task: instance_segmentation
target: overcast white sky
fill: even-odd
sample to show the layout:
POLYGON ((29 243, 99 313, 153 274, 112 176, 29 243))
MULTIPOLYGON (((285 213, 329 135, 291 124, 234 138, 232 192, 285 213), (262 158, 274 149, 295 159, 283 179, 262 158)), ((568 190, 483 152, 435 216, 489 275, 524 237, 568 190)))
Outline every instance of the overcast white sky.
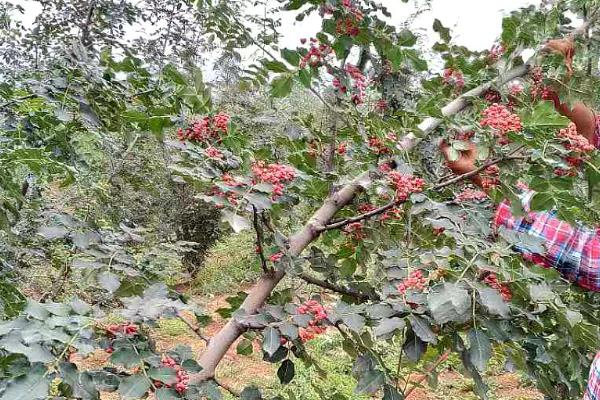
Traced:
MULTIPOLYGON (((432 32, 432 23, 435 18, 439 19, 444 25, 452 29, 454 43, 465 46, 473 50, 480 50, 489 49, 499 36, 501 31, 502 17, 519 8, 533 4, 538 4, 540 0, 431 0, 431 10, 420 15, 415 22, 413 28, 419 30, 428 37, 427 44, 433 44, 437 39, 437 35, 432 32)), ((320 20, 317 14, 300 22, 295 21, 296 12, 281 12, 282 23, 281 32, 283 36, 280 45, 284 47, 296 48, 301 38, 314 36, 320 26, 320 20)), ((404 3, 400 0, 380 0, 380 3, 387 7, 393 16, 392 23, 400 24, 417 9, 416 3, 423 3, 423 1, 411 1, 404 3)), ((16 0, 15 2, 22 5, 27 12, 21 17, 24 23, 31 23, 40 10, 40 4, 33 0, 16 0)), ((271 0, 275 5, 277 0, 271 0)))

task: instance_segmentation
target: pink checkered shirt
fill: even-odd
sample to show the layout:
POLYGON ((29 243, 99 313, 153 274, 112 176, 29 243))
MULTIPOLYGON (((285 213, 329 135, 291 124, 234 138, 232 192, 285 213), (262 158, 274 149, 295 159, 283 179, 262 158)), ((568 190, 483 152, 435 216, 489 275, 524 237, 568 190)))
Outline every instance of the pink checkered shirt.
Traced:
MULTIPOLYGON (((543 239, 546 251, 544 254, 536 253, 525 244, 515 246, 515 249, 521 253, 523 257, 547 268, 556 268, 564 277, 582 288, 593 291, 600 291, 600 232, 581 226, 573 226, 557 218, 555 211, 535 212, 530 211, 529 204, 535 192, 525 191, 521 195, 522 205, 527 214, 521 218, 513 216, 508 201, 501 203, 498 207, 493 221, 496 228, 503 227, 510 230, 527 234, 539 239, 543 239)), ((592 363, 589 374, 588 384, 584 396, 584 400, 600 400, 600 352, 598 352, 592 363)), ((594 139, 594 145, 600 150, 600 115, 596 119, 596 133, 594 139)))

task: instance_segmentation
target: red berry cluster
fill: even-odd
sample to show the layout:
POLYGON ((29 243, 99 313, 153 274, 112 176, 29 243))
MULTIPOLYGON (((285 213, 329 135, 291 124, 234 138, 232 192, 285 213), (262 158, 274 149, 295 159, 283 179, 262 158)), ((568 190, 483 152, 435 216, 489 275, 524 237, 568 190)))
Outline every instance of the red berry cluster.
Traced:
POLYGON ((425 184, 425 182, 423 179, 408 175, 403 174, 397 171, 392 171, 387 174, 388 180, 395 189, 395 197, 397 201, 404 201, 408 198, 411 193, 417 193, 422 192, 425 184))
POLYGON ((368 147, 376 154, 380 155, 389 154, 391 151, 386 145, 384 141, 376 136, 372 136, 368 138, 368 147))
POLYGON ((359 212, 363 214, 366 213, 373 211, 378 208, 373 204, 369 203, 361 203, 357 208, 359 212))
POLYGON ((379 220, 382 222, 392 219, 397 220, 402 218, 403 213, 403 209, 400 207, 394 207, 380 215, 379 220))
POLYGON ((465 84, 463 75, 461 71, 450 68, 446 68, 443 73, 443 82, 448 85, 454 86, 457 92, 462 90, 465 84))
POLYGON ((376 101, 374 107, 375 111, 379 113, 384 113, 388 108, 388 104, 387 100, 383 99, 380 99, 376 101))
MULTIPOLYGON (((345 64, 344 70, 352 82, 352 93, 351 100, 354 104, 358 105, 363 103, 366 96, 366 89, 368 85, 367 79, 360 69, 356 66, 351 64, 345 64)), ((335 81, 334 84, 335 87, 335 81)))
MULTIPOLYGON (((190 378, 188 373, 172 358, 169 356, 163 356, 161 363, 162 367, 173 368, 176 372, 176 377, 177 381, 173 384, 165 384, 165 387, 169 388, 173 388, 180 394, 187 390, 190 378)), ((158 388, 162 387, 162 382, 158 381, 154 381, 154 386, 158 388)))
POLYGON ((492 104, 496 103, 500 103, 502 100, 501 94, 497 91, 493 89, 489 89, 484 93, 483 97, 487 102, 492 104))
POLYGON ((481 201, 486 200, 488 197, 486 193, 482 191, 478 190, 468 189, 466 189, 457 195, 455 200, 458 202, 481 201))
POLYGON ((499 290, 503 300, 506 302, 510 302, 512 298, 512 294, 508 286, 499 282, 495 273, 489 273, 484 277, 483 282, 487 285, 494 289, 499 290))
MULTIPOLYGON (((123 323, 121 324, 109 324, 105 329, 109 336, 115 337, 120 336, 133 337, 138 333, 139 329, 137 325, 129 323, 123 323)), ((114 351, 111 344, 104 350, 110 354, 114 351)))
POLYGON ((484 170, 484 175, 482 179, 482 186, 484 190, 488 190, 497 186, 500 184, 499 175, 500 171, 498 165, 491 165, 484 170))
POLYGON ((535 66, 535 67, 531 69, 530 74, 532 80, 534 84, 540 84, 543 80, 543 69, 539 66, 535 66))
POLYGON ((186 129, 179 128, 177 133, 178 137, 181 141, 187 140, 201 142, 220 142, 223 135, 227 132, 230 116, 222 112, 213 116, 207 116, 200 120, 194 122, 186 129))
POLYGON ((566 149, 576 153, 582 153, 580 154, 588 153, 594 150, 595 148, 588 140, 577 132, 576 125, 571 122, 567 128, 560 129, 558 136, 561 139, 565 141, 564 146, 566 149))
POLYGON ((345 226, 342 231, 346 234, 354 239, 354 240, 359 241, 365 238, 366 236, 363 230, 363 224, 360 222, 354 222, 345 226))
POLYGON ((437 228, 433 228, 432 230, 432 234, 433 232, 434 236, 440 236, 445 230, 445 228, 444 227, 441 227, 437 228))
POLYGON ((563 146, 572 152, 572 154, 564 158, 565 162, 569 165, 569 168, 555 168, 554 173, 558 176, 577 176, 577 168, 582 164, 587 153, 589 153, 596 148, 584 137, 577 132, 576 126, 574 123, 570 123, 567 128, 562 128, 556 136, 563 141, 563 146))
POLYGON ((343 155, 346 154, 347 150, 347 144, 346 142, 342 142, 338 144, 336 151, 339 155, 343 155))
POLYGON ((475 134, 475 132, 473 131, 459 131, 461 132, 457 132, 454 137, 456 139, 454 140, 464 141, 468 141, 472 139, 475 134))
POLYGON ((524 90, 524 86, 520 83, 518 82, 514 82, 510 84, 509 89, 509 93, 513 96, 517 96, 521 94, 524 90))
POLYGON ((106 331, 110 334, 114 336, 121 335, 129 336, 133 336, 137 334, 139 329, 137 325, 129 323, 123 323, 121 324, 111 324, 106 327, 106 331))
POLYGON ((548 100, 555 100, 557 96, 555 92, 550 88, 544 85, 543 80, 544 77, 542 68, 538 66, 531 70, 530 75, 532 80, 532 84, 530 89, 530 93, 533 100, 539 99, 548 100))
MULTIPOLYGON (((221 197, 227 200, 231 205, 237 205, 239 201, 239 195, 233 191, 229 191, 223 192, 218 186, 214 186, 208 195, 221 197)), ((233 188, 243 186, 245 183, 238 182, 234 177, 227 173, 224 173, 221 177, 222 183, 229 187, 233 188)), ((218 209, 223 206, 217 205, 218 209)))
POLYGON ((291 167, 284 165, 274 163, 270 164, 267 164, 263 161, 258 161, 253 164, 251 168, 257 182, 265 182, 273 185, 272 195, 274 198, 283 195, 284 184, 288 183, 296 178, 296 171, 291 167))
POLYGON ((521 121, 519 116, 510 112, 506 106, 501 104, 493 104, 481 112, 483 113, 483 118, 480 122, 480 126, 484 127, 488 126, 493 128, 500 145, 504 145, 510 143, 507 134, 509 132, 519 132, 522 128, 521 121))
POLYGON ((325 332, 326 328, 320 325, 328 316, 324 307, 320 303, 315 300, 308 300, 298 307, 298 313, 303 314, 310 314, 314 317, 309 323, 307 328, 300 328, 299 335, 301 341, 306 342, 315 338, 316 336, 325 332))
POLYGON ((489 58, 491 62, 495 62, 500 58, 501 58, 505 51, 504 47, 500 44, 495 44, 491 47, 490 51, 489 58))
POLYGON ((223 154, 218 148, 210 146, 205 151, 205 155, 210 158, 221 159, 223 158, 223 154))
POLYGON ((423 276, 423 272, 420 270, 414 270, 409 274, 408 278, 404 279, 397 287, 398 291, 403 295, 405 294, 408 289, 413 289, 419 291, 423 291, 426 287, 428 282, 426 278, 423 276))
POLYGON ((274 263, 279 262, 283 256, 283 253, 281 252, 280 252, 272 254, 269 258, 269 260, 274 263))
POLYGON ((359 21, 352 17, 348 16, 336 20, 336 33, 339 35, 348 35, 353 37, 357 36, 360 32, 359 25, 359 21))
MULTIPOLYGON (((331 47, 323 43, 319 44, 318 40, 315 38, 310 38, 310 47, 307 53, 301 59, 298 66, 302 69, 308 65, 311 67, 318 67, 324 64, 326 57, 330 55, 332 51, 331 47)), ((306 39, 301 39, 302 44, 306 43, 306 39)))

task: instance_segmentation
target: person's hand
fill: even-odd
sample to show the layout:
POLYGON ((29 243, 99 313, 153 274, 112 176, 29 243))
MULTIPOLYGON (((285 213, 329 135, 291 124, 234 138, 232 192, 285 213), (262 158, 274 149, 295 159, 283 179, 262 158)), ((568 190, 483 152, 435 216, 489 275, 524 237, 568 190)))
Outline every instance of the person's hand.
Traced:
MULTIPOLYGON (((447 162, 448 166, 453 173, 457 175, 462 175, 473 171, 476 169, 475 162, 477 158, 477 147, 474 143, 469 143, 469 149, 461 151, 458 151, 459 155, 458 159, 454 160, 451 160, 451 146, 444 140, 442 140, 439 145, 442 153, 447 162)), ((482 181, 480 175, 475 175, 469 179, 479 186, 482 186, 482 181)))
POLYGON ((562 39, 553 39, 546 42, 542 50, 546 52, 550 52, 560 54, 565 58, 565 63, 569 76, 573 74, 573 59, 575 54, 575 50, 574 41, 572 35, 562 39))

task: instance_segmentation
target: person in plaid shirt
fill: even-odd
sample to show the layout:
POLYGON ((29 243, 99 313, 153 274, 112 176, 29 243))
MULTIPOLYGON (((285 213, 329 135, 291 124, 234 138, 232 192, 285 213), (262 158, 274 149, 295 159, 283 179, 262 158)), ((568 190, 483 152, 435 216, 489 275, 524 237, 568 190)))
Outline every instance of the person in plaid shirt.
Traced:
MULTIPOLYGON (((600 292, 600 237, 595 230, 580 226, 573 226, 557 218, 555 211, 537 212, 530 211, 529 204, 534 192, 524 188, 520 196, 526 215, 522 217, 516 217, 512 215, 509 202, 505 201, 499 205, 494 216, 493 225, 497 228, 502 227, 527 234, 545 240, 546 254, 533 253, 525 247, 516 247, 523 257, 540 265, 557 269, 566 279, 585 289, 600 292)), ((576 125, 577 133, 585 138, 591 144, 600 149, 600 118, 595 115, 594 111, 581 102, 575 103, 572 107, 560 101, 556 93, 550 92, 549 96, 558 112, 567 117, 576 125)), ((441 141, 440 147, 450 169, 456 174, 464 174, 476 169, 475 163, 477 152, 476 146, 472 143, 470 149, 461 152, 457 160, 451 161, 449 156, 450 148, 447 142, 441 141)), ((572 60, 575 52, 572 38, 552 40, 546 43, 545 50, 563 55, 570 75, 572 69, 572 60)), ((591 366, 587 388, 583 400, 600 400, 600 352, 598 352, 591 366)), ((485 190, 481 177, 476 175, 471 178, 473 183, 485 190)))

